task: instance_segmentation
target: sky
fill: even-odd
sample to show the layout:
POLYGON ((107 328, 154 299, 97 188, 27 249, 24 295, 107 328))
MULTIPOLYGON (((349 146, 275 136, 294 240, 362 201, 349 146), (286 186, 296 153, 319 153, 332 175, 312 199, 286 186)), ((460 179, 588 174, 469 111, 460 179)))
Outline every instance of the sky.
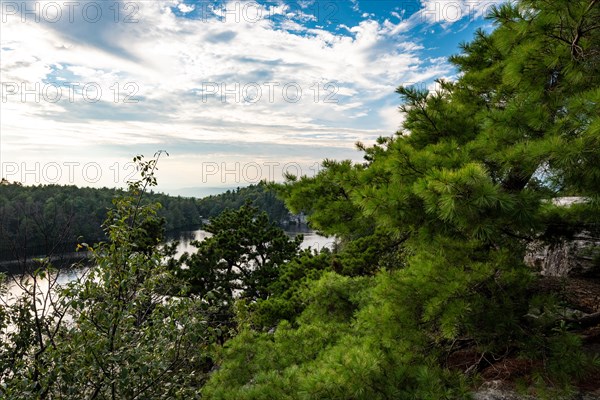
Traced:
POLYGON ((245 186, 262 180, 281 181, 284 173, 314 176, 324 159, 361 161, 355 142, 373 143, 378 136, 391 136, 401 127, 400 98, 395 89, 404 84, 434 90, 436 79, 457 79, 457 72, 446 58, 460 52, 459 44, 470 40, 477 28, 492 29, 492 24, 483 17, 497 1, 449 0, 394 1, 390 0, 131 0, 0 0, 0 161, 2 178, 27 184, 71 184, 98 187, 122 187, 136 175, 131 159, 140 153, 149 159, 163 149, 157 172, 159 190, 174 194, 196 194, 200 191, 245 186))

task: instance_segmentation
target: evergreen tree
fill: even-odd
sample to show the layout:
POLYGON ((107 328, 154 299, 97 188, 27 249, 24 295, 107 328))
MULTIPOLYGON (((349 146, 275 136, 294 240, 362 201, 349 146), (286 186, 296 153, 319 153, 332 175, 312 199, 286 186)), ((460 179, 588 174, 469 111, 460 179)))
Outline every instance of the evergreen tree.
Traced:
POLYGON ((190 293, 201 295, 212 308, 213 324, 223 331, 221 339, 228 337, 231 329, 235 326, 233 304, 236 299, 243 300, 250 304, 258 300, 266 300, 272 293, 271 286, 279 274, 281 266, 298 256, 302 235, 291 240, 280 227, 269 221, 268 216, 248 202, 237 210, 226 210, 203 227, 213 236, 192 243, 198 248, 196 252, 191 254, 185 253, 174 267, 176 271, 190 287, 190 293))
MULTIPOLYGON (((497 28, 490 34, 478 30, 473 41, 462 46, 462 53, 450 58, 461 74, 456 82, 440 81, 440 89, 433 93, 400 86, 405 121, 395 137, 381 138, 372 148, 358 144, 365 152, 365 164, 326 161, 326 169, 314 178, 293 178, 281 189, 293 211, 309 211, 311 224, 321 231, 345 238, 347 248, 360 248, 358 239, 377 233, 399 246, 394 255, 396 268, 381 262, 385 269, 358 268, 368 276, 347 277, 330 271, 306 286, 305 303, 292 326, 283 320, 273 335, 247 330, 230 344, 222 366, 209 383, 204 393, 215 399, 296 398, 415 399, 468 398, 463 375, 450 371, 450 361, 457 351, 467 348, 476 356, 462 369, 469 376, 497 361, 512 357, 526 358, 537 368, 531 374, 546 382, 564 386, 590 372, 591 361, 582 353, 580 340, 558 316, 560 312, 550 298, 533 294, 535 278, 523 262, 526 245, 534 240, 557 238, 575 226, 597 227, 600 220, 600 24, 600 8, 596 0, 520 1, 495 7, 490 16, 497 28), (580 196, 584 201, 568 208, 557 207, 552 200, 565 195, 580 196), (526 315, 541 304, 544 311, 536 324, 526 315)), ((342 259, 340 270, 353 269, 351 261, 342 259)))
POLYGON ((251 201, 253 205, 262 211, 266 212, 270 221, 281 224, 289 220, 290 214, 283 201, 277 197, 271 187, 262 181, 258 184, 242 188, 238 188, 234 191, 229 190, 221 194, 209 196, 202 199, 198 200, 198 208, 201 214, 205 218, 209 218, 216 217, 226 210, 236 210, 243 206, 247 201, 251 201))

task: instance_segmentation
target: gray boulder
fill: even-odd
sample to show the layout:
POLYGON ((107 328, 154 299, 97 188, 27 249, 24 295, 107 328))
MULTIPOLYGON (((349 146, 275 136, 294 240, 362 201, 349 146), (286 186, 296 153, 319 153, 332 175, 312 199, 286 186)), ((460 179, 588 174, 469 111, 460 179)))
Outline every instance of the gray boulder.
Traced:
POLYGON ((596 276, 600 275, 600 269, 599 265, 600 257, 600 236, 584 231, 574 236, 572 240, 565 241, 551 245, 545 245, 538 243, 534 243, 530 245, 524 261, 527 265, 536 270, 543 276, 564 277, 589 276, 596 276))

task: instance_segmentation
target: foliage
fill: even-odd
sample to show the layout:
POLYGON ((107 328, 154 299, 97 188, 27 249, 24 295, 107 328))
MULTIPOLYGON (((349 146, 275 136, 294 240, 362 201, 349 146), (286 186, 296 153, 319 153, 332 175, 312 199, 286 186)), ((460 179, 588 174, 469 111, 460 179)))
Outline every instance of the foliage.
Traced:
POLYGON ((299 251, 302 235, 291 240, 280 227, 269 221, 267 214, 248 203, 237 210, 226 210, 203 227, 211 236, 201 241, 192 242, 198 248, 194 254, 184 254, 175 266, 175 272, 186 281, 190 288, 191 293, 201 294, 213 310, 214 324, 225 329, 233 325, 233 304, 235 299, 240 299, 251 303, 260 299, 267 299, 272 292, 270 286, 279 274, 281 266, 295 258, 299 251))
POLYGON ((330 265, 298 285, 296 281, 280 281, 279 295, 265 302, 272 316, 282 316, 273 334, 248 330, 228 343, 220 370, 214 374, 203 392, 213 399, 303 398, 426 399, 468 398, 464 379, 489 365, 487 361, 519 356, 538 361, 538 374, 546 384, 564 386, 582 375, 590 363, 573 331, 554 320, 540 327, 525 317, 541 300, 530 287, 536 280, 522 262, 527 244, 535 240, 555 240, 583 227, 598 226, 600 175, 600 114, 598 110, 600 87, 600 10, 595 0, 542 2, 522 0, 493 8, 490 17, 497 26, 493 33, 477 32, 473 41, 462 46, 463 53, 450 58, 461 74, 455 82, 439 81, 440 89, 433 93, 400 86, 405 121, 401 130, 392 138, 380 138, 372 148, 359 144, 366 154, 364 164, 326 160, 325 169, 313 178, 291 176, 280 190, 293 212, 307 211, 310 223, 322 232, 342 238, 341 254, 334 255, 330 265), (466 345, 479 357, 461 375, 447 370, 449 357, 466 345), (583 201, 567 210, 554 204, 554 197, 579 196, 583 201))
POLYGON ((326 272, 331 270, 333 257, 332 253, 325 249, 319 253, 304 250, 299 256, 284 264, 280 267, 277 276, 269 286, 270 296, 265 299, 258 299, 256 303, 247 305, 250 312, 249 321, 255 329, 269 330, 273 328, 283 319, 293 323, 309 303, 305 295, 307 289, 326 272))
POLYGON ((292 212, 305 212, 310 215, 309 219, 311 226, 326 235, 335 235, 345 238, 352 238, 371 233, 374 226, 372 222, 359 213, 358 207, 351 201, 350 196, 355 184, 355 170, 360 169, 360 166, 352 166, 349 161, 337 162, 326 159, 323 163, 323 171, 319 173, 318 178, 296 177, 288 174, 288 179, 294 182, 298 179, 299 183, 291 191, 289 187, 279 187, 279 193, 286 199, 286 203, 292 212))
MULTIPOLYGON (((524 0, 493 8, 490 17, 497 26, 493 33, 477 32, 473 41, 462 46, 463 53, 450 58, 460 73, 456 82, 440 81, 440 90, 430 93, 407 87, 398 88, 406 121, 395 137, 380 138, 374 146, 357 145, 365 152, 365 163, 325 160, 324 169, 314 178, 289 176, 279 190, 292 210, 307 212, 314 227, 341 240, 334 252, 299 252, 299 239, 291 240, 251 204, 224 211, 205 227, 212 236, 195 244, 198 252, 167 261, 174 247, 159 247, 162 222, 156 205, 145 203, 146 188, 153 185, 156 160, 145 162, 137 156, 143 179, 131 186, 129 195, 116 200, 105 225, 109 241, 93 247, 94 265, 85 279, 45 295, 36 290, 47 274, 44 267, 32 273, 33 287, 17 303, 0 306, 0 328, 5 339, 0 347, 1 396, 11 398, 178 398, 245 399, 467 399, 475 375, 494 361, 521 357, 537 367, 530 377, 542 386, 558 386, 568 392, 573 379, 583 379, 599 361, 586 355, 572 325, 557 312, 558 302, 532 290, 537 278, 522 263, 526 247, 531 241, 554 241, 597 226, 600 213, 600 118, 599 107, 600 9, 595 0, 541 2, 524 0), (451 368, 450 358, 466 348, 477 358, 460 370, 451 368), (580 201, 571 207, 558 207, 555 197, 578 196, 580 201), (534 311, 543 309, 541 318, 532 318, 534 311)), ((223 196, 235 204, 241 191, 223 196)))
POLYGON ((353 240, 342 241, 338 246, 339 248, 335 255, 333 262, 333 270, 341 275, 352 276, 360 276, 376 274, 379 270, 384 269, 391 270, 404 267, 404 249, 403 244, 409 236, 405 235, 400 237, 384 229, 378 228, 371 234, 360 237, 353 240))
MULTIPOLYGON (((123 190, 103 188, 99 189, 70 186, 50 185, 26 186, 14 183, 0 185, 0 256, 0 260, 22 259, 33 256, 44 256, 66 252, 73 252, 77 242, 95 243, 107 239, 101 227, 102 223, 106 218, 113 196, 126 194, 123 190)), ((164 229, 171 231, 193 226, 197 227, 200 223, 200 214, 194 199, 169 196, 161 193, 147 193, 143 203, 159 202, 163 205, 158 211, 158 215, 166 220, 164 229)))
POLYGON ((223 366, 216 372, 203 392, 208 398, 225 399, 311 398, 400 399, 429 398, 460 398, 460 389, 447 389, 445 383, 452 382, 461 387, 458 376, 444 372, 426 357, 420 356, 415 343, 410 340, 423 335, 415 323, 412 327, 398 324, 394 310, 400 309, 382 298, 390 294, 380 286, 376 296, 384 302, 367 307, 373 292, 369 287, 377 282, 365 277, 349 278, 328 272, 304 293, 311 305, 304 310, 295 327, 283 321, 273 334, 245 331, 229 342, 223 366), (353 322, 359 309, 362 319, 360 324, 353 322), (393 329, 393 334, 385 328, 393 329))
MULTIPOLYGON (((147 188, 155 184, 154 172, 157 160, 145 161, 139 156, 133 160, 138 163, 143 180, 131 183, 129 193, 115 199, 104 226, 109 240, 92 247, 93 263, 84 277, 63 287, 51 287, 52 301, 39 306, 43 312, 33 306, 41 299, 34 293, 41 290, 40 283, 34 281, 30 292, 19 298, 13 307, 2 307, 2 334, 5 339, 0 354, 2 381, 0 392, 3 398, 20 399, 44 398, 85 399, 189 399, 198 397, 198 389, 203 383, 212 364, 209 354, 213 335, 205 319, 207 305, 199 298, 189 295, 165 265, 165 257, 173 254, 173 246, 160 247, 159 227, 165 222, 158 216, 159 204, 145 204, 142 200, 147 188), (182 292, 167 296, 173 287, 180 287, 182 292)), ((40 280, 46 278, 44 271, 40 270, 33 276, 40 280)))
POLYGON ((294 222, 291 218, 290 214, 283 201, 279 199, 271 188, 266 184, 262 182, 258 184, 232 190, 228 190, 224 193, 205 197, 197 201, 199 211, 203 218, 211 218, 216 217, 227 210, 237 210, 249 201, 260 210, 266 212, 271 222, 279 223, 294 222))

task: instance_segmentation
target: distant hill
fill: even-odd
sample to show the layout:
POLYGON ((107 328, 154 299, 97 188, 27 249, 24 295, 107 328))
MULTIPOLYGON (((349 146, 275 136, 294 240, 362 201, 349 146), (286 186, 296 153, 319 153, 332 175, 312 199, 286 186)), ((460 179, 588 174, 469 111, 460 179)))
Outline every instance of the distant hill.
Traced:
POLYGON ((202 198, 213 195, 217 195, 223 193, 227 191, 235 190, 238 188, 229 186, 227 187, 191 187, 169 190, 168 191, 171 195, 187 197, 202 198))
POLYGON ((238 209, 248 200, 252 201, 253 205, 267 213, 271 221, 281 224, 289 223, 292 218, 292 216, 282 200, 279 199, 274 192, 263 184, 258 184, 226 191, 222 193, 208 196, 198 200, 198 208, 202 218, 210 218, 218 215, 226 209, 238 209))
MULTIPOLYGON (((107 210, 112 207, 112 200, 116 195, 125 193, 121 190, 112 188, 81 188, 74 186, 51 185, 23 186, 17 183, 11 184, 3 181, 0 187, 0 259, 13 259, 26 256, 36 256, 74 250, 76 242, 93 243, 106 238, 101 226, 106 217, 107 210)), ((150 192, 145 197, 146 202, 160 202, 162 206, 158 214, 165 219, 165 228, 168 232, 199 226, 201 222, 200 212, 195 199, 171 196, 159 193, 150 192)))
MULTIPOLYGON (((23 257, 39 256, 53 253, 72 252, 75 248, 75 244, 80 242, 93 243, 106 239, 102 226, 108 209, 112 207, 112 200, 116 195, 125 193, 122 189, 106 188, 81 188, 74 186, 50 185, 27 186, 3 181, 0 187, 0 260, 10 260, 23 257)), ((284 203, 266 186, 261 184, 240 188, 192 188, 182 189, 179 196, 175 196, 151 192, 145 196, 145 201, 162 203, 158 214, 165 219, 165 229, 170 232, 199 227, 202 220, 217 216, 226 209, 237 209, 249 200, 258 208, 268 214, 270 220, 279 224, 287 224, 304 220, 290 214, 284 203), (199 199, 195 197, 202 193, 217 192, 199 199)))

